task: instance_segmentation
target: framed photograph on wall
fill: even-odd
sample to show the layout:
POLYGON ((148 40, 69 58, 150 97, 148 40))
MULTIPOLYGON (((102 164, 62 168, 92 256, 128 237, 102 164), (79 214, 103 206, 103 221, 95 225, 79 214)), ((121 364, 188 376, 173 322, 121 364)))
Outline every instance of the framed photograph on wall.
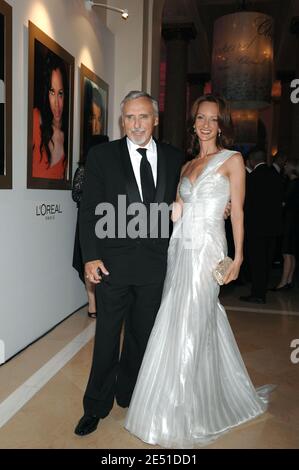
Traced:
POLYGON ((108 84, 81 63, 80 73, 81 93, 81 111, 80 124, 81 128, 80 137, 80 162, 85 162, 86 157, 89 150, 92 146, 107 141, 108 139, 107 134, 108 112, 108 100, 109 88, 108 84))
POLYGON ((72 164, 74 78, 74 57, 32 23, 29 21, 29 61, 28 116, 28 146, 27 169, 27 187, 34 189, 71 189, 72 164))
POLYGON ((3 0, 0 0, 0 189, 12 189, 12 7, 3 0))

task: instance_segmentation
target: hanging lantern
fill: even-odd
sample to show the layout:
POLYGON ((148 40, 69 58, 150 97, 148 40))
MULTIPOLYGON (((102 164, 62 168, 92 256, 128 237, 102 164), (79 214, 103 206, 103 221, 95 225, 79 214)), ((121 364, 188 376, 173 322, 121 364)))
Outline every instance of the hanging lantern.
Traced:
POLYGON ((273 20, 270 16, 260 13, 243 11, 223 16, 215 21, 214 28, 212 65, 212 80, 213 92, 222 95, 231 102, 232 107, 240 109, 260 109, 270 104, 273 72, 273 20))

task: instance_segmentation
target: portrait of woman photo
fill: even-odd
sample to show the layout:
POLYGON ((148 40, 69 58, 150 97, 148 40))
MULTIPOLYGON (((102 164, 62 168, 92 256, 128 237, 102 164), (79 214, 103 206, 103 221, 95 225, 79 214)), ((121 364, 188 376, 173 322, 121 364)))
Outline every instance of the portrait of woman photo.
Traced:
POLYGON ((68 132, 69 110, 69 82, 67 74, 67 68, 63 60, 57 55, 38 42, 36 40, 35 63, 34 104, 33 112, 32 169, 32 176, 35 178, 41 178, 63 180, 65 176, 68 158, 68 132))
POLYGON ((106 112, 103 98, 99 87, 86 77, 84 83, 84 99, 83 122, 83 142, 81 159, 86 158, 88 151, 92 146, 102 142, 102 138, 101 136, 106 135, 106 112))
MULTIPOLYGON (((77 169, 73 179, 72 198, 77 205, 79 217, 80 205, 82 196, 85 173, 85 166, 87 155, 92 146, 110 141, 106 134, 107 128, 107 117, 106 113, 107 109, 107 92, 101 88, 92 80, 85 76, 81 78, 81 100, 82 113, 81 120, 81 154, 77 169)), ((77 216, 73 257, 73 266, 77 271, 81 280, 85 284, 88 300, 88 316, 91 318, 97 318, 97 312, 95 294, 95 285, 88 281, 84 274, 84 267, 79 236, 79 225, 77 216)), ((83 65, 80 72, 84 69, 83 65)))

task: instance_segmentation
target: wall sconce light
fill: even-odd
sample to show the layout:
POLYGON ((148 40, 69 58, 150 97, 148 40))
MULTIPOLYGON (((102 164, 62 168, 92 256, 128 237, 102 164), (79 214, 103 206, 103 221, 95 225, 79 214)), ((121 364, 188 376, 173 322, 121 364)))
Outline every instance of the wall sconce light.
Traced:
POLYGON ((85 0, 85 6, 88 11, 91 11, 93 6, 103 7, 104 8, 121 13, 121 15, 124 20, 128 19, 129 15, 128 11, 127 9, 123 9, 105 4, 101 3, 95 2, 92 0, 85 0))

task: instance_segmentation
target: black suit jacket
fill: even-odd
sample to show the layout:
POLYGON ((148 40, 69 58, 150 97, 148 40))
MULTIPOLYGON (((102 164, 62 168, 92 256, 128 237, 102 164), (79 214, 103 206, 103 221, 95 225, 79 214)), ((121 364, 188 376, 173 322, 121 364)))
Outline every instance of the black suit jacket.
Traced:
POLYGON ((245 217, 245 233, 249 235, 266 236, 276 236, 280 234, 282 229, 282 210, 283 186, 281 177, 273 167, 269 167, 265 164, 257 167, 247 176, 246 183, 246 191, 244 211, 245 217))
MULTIPOLYGON (((161 238, 159 223, 158 238, 151 238, 148 233, 145 238, 129 238, 126 232, 118 231, 118 217, 126 213, 129 204, 138 203, 143 205, 135 178, 127 146, 126 138, 93 147, 88 154, 82 200, 81 201, 79 221, 81 249, 84 263, 98 259, 102 259, 110 274, 106 281, 121 284, 135 284, 139 285, 163 281, 166 270, 168 238, 161 238), (95 230, 96 224, 103 224, 107 213, 95 214, 96 206, 100 203, 109 203, 110 214, 115 213, 115 237, 112 230, 111 236, 101 239, 96 236, 95 230), (118 196, 126 197, 124 210, 120 211, 118 203, 118 196)), ((155 202, 171 204, 175 200, 177 186, 184 155, 177 149, 167 144, 157 142, 157 181, 155 202)), ((126 226, 134 216, 126 215, 124 221, 126 226)))

